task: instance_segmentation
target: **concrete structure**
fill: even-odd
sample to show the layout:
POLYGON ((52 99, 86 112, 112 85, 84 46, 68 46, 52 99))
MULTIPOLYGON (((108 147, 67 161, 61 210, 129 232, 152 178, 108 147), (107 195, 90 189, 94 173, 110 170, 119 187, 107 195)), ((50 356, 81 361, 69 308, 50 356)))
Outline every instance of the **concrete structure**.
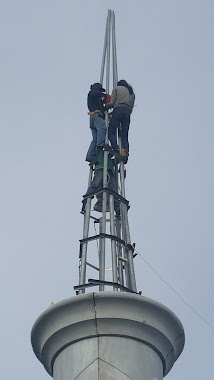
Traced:
MULTIPOLYGON (((94 216, 91 206, 92 199, 91 195, 83 197, 86 202, 85 208, 82 212, 84 217, 83 228, 83 237, 80 241, 79 264, 79 284, 74 287, 78 295, 50 306, 36 321, 32 330, 32 347, 37 357, 54 380, 161 380, 170 370, 184 348, 184 333, 182 325, 176 316, 168 309, 159 303, 138 294, 134 268, 135 246, 131 242, 128 218, 129 203, 125 196, 125 168, 122 159, 115 159, 115 179, 117 186, 117 192, 108 188, 107 162, 110 148, 108 144, 108 131, 106 137, 106 144, 103 149, 104 164, 103 169, 103 188, 92 195, 102 194, 102 217, 94 216), (90 236, 90 223, 98 223, 100 233, 90 236), (106 282, 106 267, 111 262, 111 279, 106 282), (120 215, 115 215, 114 204, 115 198, 120 204, 120 215), (86 289, 98 285, 100 291, 86 294, 86 289), (91 243, 97 242, 98 253, 96 257, 96 245, 90 251, 91 243), (95 278, 88 278, 89 270, 95 272, 95 278), (107 286, 111 288, 111 291, 105 291, 107 286)), ((113 87, 118 83, 114 12, 109 10, 107 19, 100 82, 103 83, 104 73, 106 63, 106 88, 109 93, 110 63, 110 46, 112 46, 113 87)), ((93 169, 91 165, 89 172, 89 186, 93 177, 93 169)), ((107 132, 109 115, 105 111, 105 117, 107 132)), ((119 148, 121 149, 121 141, 118 135, 119 148)))
POLYGON ((170 310, 159 303, 139 295, 122 292, 99 292, 76 296, 62 301, 48 308, 36 321, 32 331, 32 344, 35 354, 45 367, 48 373, 56 380, 123 380, 127 379, 138 380, 161 380, 170 370, 182 351, 184 344, 184 333, 183 328, 179 320, 170 310))

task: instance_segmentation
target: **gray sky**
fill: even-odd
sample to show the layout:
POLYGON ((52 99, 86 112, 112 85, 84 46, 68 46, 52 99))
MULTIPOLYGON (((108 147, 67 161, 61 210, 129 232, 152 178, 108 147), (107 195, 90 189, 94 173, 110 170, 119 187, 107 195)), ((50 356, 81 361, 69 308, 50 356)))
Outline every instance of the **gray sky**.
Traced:
MULTIPOLYGON (((91 83, 99 80, 101 57, 107 8, 113 9, 116 14, 119 77, 127 79, 133 86, 136 94, 136 103, 130 131, 130 158, 127 168, 127 198, 131 201, 130 224, 132 237, 137 249, 150 263, 184 298, 213 325, 213 263, 214 182, 213 173, 214 109, 213 105, 214 29, 214 4, 212 0, 138 0, 133 1, 111 0, 107 1, 37 0, 0 0, 0 124, 1 132, 0 145, 1 201, 0 228, 1 268, 0 280, 1 298, 1 370, 4 380, 19 379, 44 380, 50 378, 35 357, 30 346, 30 332, 35 319, 51 303, 73 295, 73 285, 77 285, 79 240, 82 235, 81 196, 86 192, 88 167, 84 159, 91 138, 88 123, 86 96, 91 83)), ((135 260, 138 286, 142 293, 163 303, 174 311, 183 323, 186 335, 186 345, 182 355, 168 376, 168 380, 192 379, 197 380, 213 378, 213 332, 166 287, 138 256, 135 260)))

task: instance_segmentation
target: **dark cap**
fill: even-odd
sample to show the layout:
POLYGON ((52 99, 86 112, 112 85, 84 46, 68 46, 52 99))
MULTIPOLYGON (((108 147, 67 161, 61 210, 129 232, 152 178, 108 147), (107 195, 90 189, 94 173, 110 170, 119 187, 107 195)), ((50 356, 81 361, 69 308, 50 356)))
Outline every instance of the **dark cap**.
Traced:
POLYGON ((94 83, 93 86, 92 84, 90 88, 93 89, 97 89, 101 91, 101 92, 105 92, 107 91, 103 88, 101 83, 94 83))

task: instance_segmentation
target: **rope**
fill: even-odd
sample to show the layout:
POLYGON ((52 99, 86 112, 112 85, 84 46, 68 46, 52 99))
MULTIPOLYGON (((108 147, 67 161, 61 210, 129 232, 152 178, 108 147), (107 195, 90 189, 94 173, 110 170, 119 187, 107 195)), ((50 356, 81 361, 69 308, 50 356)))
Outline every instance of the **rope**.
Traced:
POLYGON ((167 285, 182 302, 196 315, 210 328, 213 330, 214 330, 214 326, 213 326, 198 312, 186 301, 185 300, 170 284, 170 283, 165 280, 152 266, 134 247, 134 251, 137 253, 147 266, 149 266, 152 271, 158 276, 161 281, 167 285))

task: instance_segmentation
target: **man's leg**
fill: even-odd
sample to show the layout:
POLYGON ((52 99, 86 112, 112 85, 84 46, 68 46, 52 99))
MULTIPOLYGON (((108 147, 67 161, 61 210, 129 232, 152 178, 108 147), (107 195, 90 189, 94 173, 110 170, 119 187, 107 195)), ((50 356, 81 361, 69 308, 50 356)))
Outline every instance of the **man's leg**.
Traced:
POLYGON ((130 112, 128 109, 126 110, 125 111, 123 107, 123 113, 121 116, 121 143, 123 150, 124 148, 128 157, 129 151, 129 146, 128 137, 130 122, 130 112))
POLYGON ((92 140, 87 153, 86 157, 86 161, 88 161, 90 162, 93 158, 94 157, 97 145, 97 131, 94 124, 94 116, 96 115, 92 115, 91 117, 90 115, 90 126, 92 134, 92 140))
POLYGON ((97 137, 96 146, 103 146, 105 144, 106 130, 105 120, 103 118, 99 113, 97 113, 93 116, 95 117, 94 122, 94 126, 97 132, 97 137))
POLYGON ((119 111, 117 108, 113 110, 112 116, 110 120, 108 132, 108 137, 110 142, 113 149, 116 150, 118 149, 117 140, 117 129, 118 129, 120 125, 119 116, 119 111))

